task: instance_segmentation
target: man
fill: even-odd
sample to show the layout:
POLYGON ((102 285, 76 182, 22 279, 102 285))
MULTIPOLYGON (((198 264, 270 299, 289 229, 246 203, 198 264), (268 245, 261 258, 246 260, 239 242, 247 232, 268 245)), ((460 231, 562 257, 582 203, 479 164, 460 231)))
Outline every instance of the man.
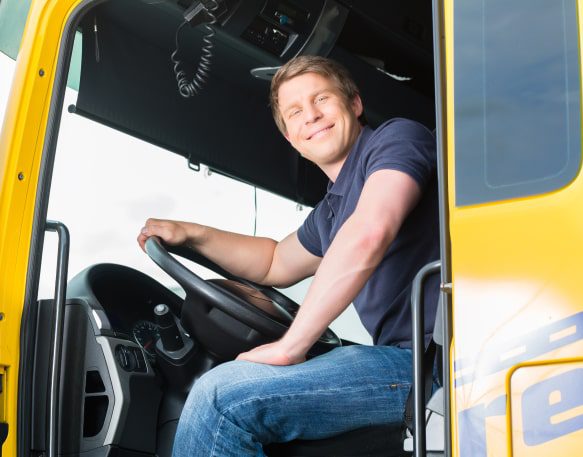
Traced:
MULTIPOLYGON (((196 382, 183 409, 175 440, 174 455, 226 456, 263 455, 262 444, 299 439, 319 439, 373 424, 400 423, 411 382, 411 319, 409 309, 410 286, 414 275, 425 263, 438 258, 438 233, 435 179, 435 142, 430 130, 410 120, 394 119, 373 130, 361 124, 363 105, 357 88, 344 68, 325 58, 301 55, 284 65, 272 79, 271 105, 278 128, 298 152, 316 164, 330 179, 328 192, 299 229, 281 241, 230 233, 192 223, 149 219, 138 238, 142 249, 148 236, 157 235, 170 244, 187 244, 234 274, 265 285, 288 286, 310 276, 315 276, 290 330, 278 341, 258 347, 210 371, 196 382), (306 353, 329 325, 353 300, 364 325, 374 338, 375 346, 346 346, 306 362, 306 353)), ((426 319, 429 337, 435 312, 437 289, 433 282, 426 319)))

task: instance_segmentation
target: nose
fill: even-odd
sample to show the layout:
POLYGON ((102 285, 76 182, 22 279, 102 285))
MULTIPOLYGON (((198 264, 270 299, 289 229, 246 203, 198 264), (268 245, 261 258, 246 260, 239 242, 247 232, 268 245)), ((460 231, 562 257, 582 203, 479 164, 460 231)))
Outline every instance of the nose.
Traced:
POLYGON ((307 124, 315 122, 320 119, 322 115, 320 111, 316 105, 310 103, 303 109, 305 123, 307 124))

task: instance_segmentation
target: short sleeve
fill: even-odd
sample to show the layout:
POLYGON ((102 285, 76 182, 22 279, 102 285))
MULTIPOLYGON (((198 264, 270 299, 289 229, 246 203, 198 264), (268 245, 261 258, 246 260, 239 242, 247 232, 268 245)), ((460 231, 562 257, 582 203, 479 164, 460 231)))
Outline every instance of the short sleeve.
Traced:
POLYGON ((391 169, 401 171, 411 176, 419 185, 422 191, 435 173, 436 167, 435 139, 432 133, 422 125, 414 121, 397 118, 383 124, 375 131, 363 155, 362 162, 365 180, 376 171, 383 169, 391 169))
POLYGON ((317 205, 310 213, 303 223, 299 228, 297 232, 298 239, 304 248, 314 255, 319 257, 323 257, 323 251, 321 238, 319 228, 323 222, 322 218, 326 216, 324 212, 325 201, 321 201, 317 205))

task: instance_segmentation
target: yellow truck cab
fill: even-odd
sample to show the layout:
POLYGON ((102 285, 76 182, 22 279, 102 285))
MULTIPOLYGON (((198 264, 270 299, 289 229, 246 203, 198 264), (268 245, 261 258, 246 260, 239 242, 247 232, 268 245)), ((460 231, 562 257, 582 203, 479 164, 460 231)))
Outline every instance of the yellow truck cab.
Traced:
MULTIPOLYGON (((166 187, 173 199, 156 202, 159 210, 186 201, 193 212, 210 197, 195 188, 173 187, 179 173, 227 176, 294 205, 313 206, 325 192, 325 176, 294 152, 277 131, 267 104, 269 81, 277 67, 299 53, 329 56, 347 66, 360 86, 368 122, 374 126, 393 116, 417 120, 435 132, 439 163, 441 261, 419 272, 417 287, 429 273, 440 273, 442 307, 439 313, 444 389, 425 406, 422 342, 415 340, 415 433, 363 431, 323 442, 291 443, 270 449, 268 455, 437 455, 465 457, 579 455, 583 440, 583 295, 581 272, 583 253, 583 179, 581 175, 581 0, 433 0, 356 1, 348 0, 32 0, 26 21, 0 137, 0 434, 3 456, 70 455, 103 456, 169 456, 175 428, 186 393, 198 376, 242 350, 280 336, 292 318, 295 305, 273 288, 259 290, 270 304, 252 306, 253 284, 233 287, 234 279, 202 258, 176 251, 228 278, 226 282, 204 280, 176 262, 160 244, 151 243, 147 254, 182 287, 167 287, 148 269, 109 260, 131 243, 118 243, 120 221, 127 215, 148 216, 155 203, 147 198, 151 189, 166 187), (162 302, 176 317, 183 345, 169 351, 161 346, 154 307, 162 302), (100 238, 65 220, 48 220, 57 202, 91 225, 103 228, 100 238), (145 198, 123 199, 131 191, 124 176, 142 175, 147 178, 139 190, 145 198), (96 262, 78 266, 75 253, 81 248, 94 250, 96 262), (141 154, 130 158, 126 139, 139 142, 141 154), (107 191, 115 196, 104 211, 98 207, 107 191), (155 163, 155 173, 150 176, 142 164, 155 163), (49 283, 50 296, 39 292, 49 283)), ((314 347, 314 354, 343 342, 331 331, 314 347)), ((11 25, 6 8, 25 2, 0 2, 0 24, 11 25)), ((423 314, 418 296, 413 296, 415 325, 422 327, 423 314)), ((225 181, 219 192, 228 200, 241 190, 225 181)), ((249 217, 237 208, 229 208, 231 219, 249 217)), ((278 205, 268 208, 277 224, 278 205)))

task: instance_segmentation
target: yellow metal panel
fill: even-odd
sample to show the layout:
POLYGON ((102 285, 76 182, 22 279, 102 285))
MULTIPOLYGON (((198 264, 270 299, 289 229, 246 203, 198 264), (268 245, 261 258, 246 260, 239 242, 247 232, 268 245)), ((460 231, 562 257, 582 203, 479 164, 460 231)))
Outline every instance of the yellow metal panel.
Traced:
MULTIPOLYGON (((445 59, 445 75, 441 75, 445 82, 445 99, 446 117, 445 122, 447 134, 444 153, 447 157, 447 180, 448 194, 447 198, 449 202, 453 202, 454 190, 454 169, 453 154, 455 138, 454 131, 454 83, 453 76, 454 72, 453 33, 454 28, 453 17, 453 0, 444 0, 444 21, 445 59)), ((456 401, 455 392, 452 386, 450 394, 451 402, 451 430, 452 454, 457 456, 457 426, 456 401)), ((453 335, 452 342, 450 349, 450 360, 453 361, 455 354, 455 335, 453 335)), ((453 366, 450 366, 450 379, 453 379, 453 366)))
MULTIPOLYGON (((506 393, 505 378, 511 367, 504 366, 504 361, 527 356, 538 333, 549 340, 551 349, 543 354, 534 353, 533 359, 552 359, 575 357, 582 353, 583 343, 579 341, 552 347, 553 338, 563 338, 548 333, 553 324, 564 321, 583 311, 583 284, 581 278, 581 261, 583 255, 583 178, 580 174, 570 185, 549 194, 469 207, 455 207, 455 148, 453 60, 453 1, 447 1, 446 8, 448 138, 447 138, 452 279, 453 283, 453 317, 454 339, 451 353, 456 365, 451 367, 452 379, 457 378, 452 389, 452 422, 454 431, 463 440, 462 416, 473 408, 483 414, 485 448, 488 456, 507 455, 506 393), (504 342, 513 342, 506 353, 491 354, 503 346, 504 342), (492 369, 494 359, 501 369, 492 369), (471 382, 463 382, 464 376, 470 376, 471 382), (524 337, 524 346, 517 344, 524 337)), ((583 438, 580 434, 576 440, 567 440, 559 453, 539 455, 579 455, 583 438)), ((455 437, 454 455, 460 455, 460 441, 455 437)), ((529 452, 538 452, 534 446, 529 452)), ((475 441, 481 437, 471 436, 475 441)))
POLYGON ((16 429, 20 323, 25 295, 26 278, 39 170, 51 95, 61 38, 67 19, 79 0, 47 1, 36 1, 32 3, 18 58, 0 141, 0 312, 4 313, 4 319, 0 321, 0 365, 8 367, 7 372, 5 399, 6 403, 3 420, 9 423, 9 436, 3 448, 3 455, 16 455, 16 429))

